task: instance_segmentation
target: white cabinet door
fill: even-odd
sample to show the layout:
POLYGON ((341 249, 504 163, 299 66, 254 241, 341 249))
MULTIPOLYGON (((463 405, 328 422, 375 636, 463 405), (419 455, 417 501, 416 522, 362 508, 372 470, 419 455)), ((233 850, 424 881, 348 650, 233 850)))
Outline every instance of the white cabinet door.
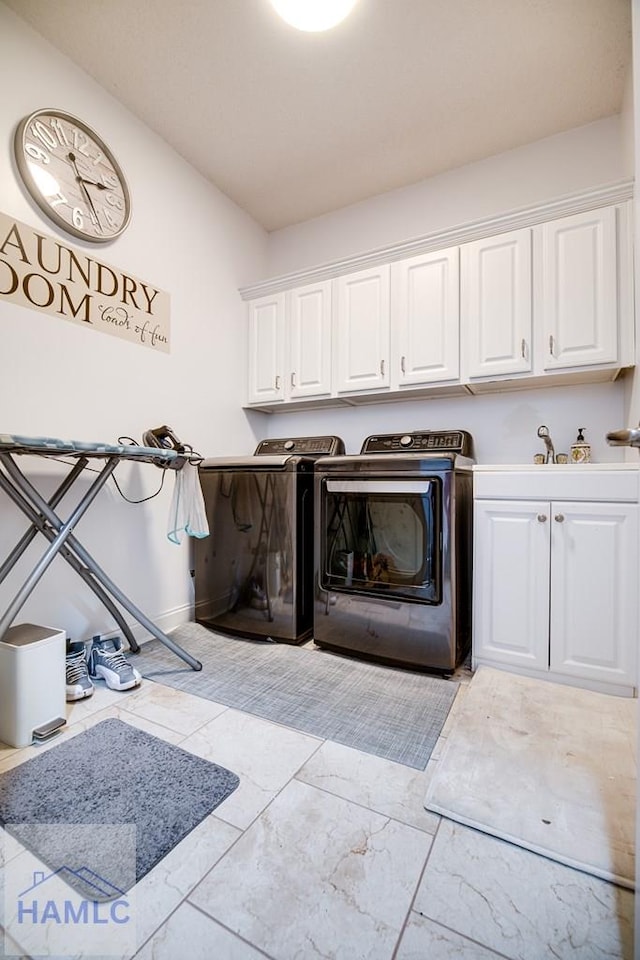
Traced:
POLYGON ((526 373, 532 369, 532 246, 530 229, 523 229, 465 244, 461 249, 461 301, 462 325, 466 356, 466 372, 469 377, 489 377, 513 373, 526 373))
POLYGON ((542 239, 542 272, 541 321, 544 325, 544 370, 616 362, 618 355, 617 251, 616 238, 616 210, 612 207, 563 218, 541 225, 542 239))
POLYGON ((294 289, 287 294, 288 333, 290 362, 288 392, 290 398, 326 396, 331 394, 331 281, 326 281, 294 289))
POLYGON ((549 626, 549 575, 550 565, 549 504, 543 502, 476 500, 474 506, 474 576, 473 653, 476 658, 538 670, 548 670, 549 626))
POLYGON ((338 393, 376 389, 389 386, 390 314, 389 284, 390 269, 388 264, 339 278, 335 282, 336 303, 334 333, 334 340, 336 351, 336 388, 338 393))
POLYGON ((255 403, 279 401, 284 399, 284 348, 285 326, 285 298, 283 293, 271 295, 249 302, 249 390, 248 403, 255 403))
POLYGON ((638 528, 637 505, 623 504, 559 502, 552 503, 551 627, 550 668, 556 672, 589 679, 635 685, 635 644, 631 641, 635 634, 638 617, 638 528))
POLYGON ((393 357, 392 386, 418 385, 459 379, 459 249, 457 247, 404 260, 392 265, 392 312, 396 336, 396 346, 393 357))

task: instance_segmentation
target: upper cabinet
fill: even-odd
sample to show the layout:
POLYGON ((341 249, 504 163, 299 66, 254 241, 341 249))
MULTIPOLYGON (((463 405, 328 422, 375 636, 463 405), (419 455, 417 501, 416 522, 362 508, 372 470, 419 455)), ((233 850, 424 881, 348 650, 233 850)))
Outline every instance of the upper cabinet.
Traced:
POLYGON ((287 305, 289 350, 288 395, 292 398, 329 396, 331 392, 331 330, 332 316, 331 281, 326 281, 294 289, 287 294, 287 305))
POLYGON ((630 260, 631 248, 627 205, 619 205, 559 218, 527 228, 462 245, 461 254, 462 337, 465 357, 464 372, 472 391, 508 380, 527 380, 535 376, 540 384, 551 375, 593 371, 597 375, 614 377, 621 368, 633 364, 633 316, 630 260))
POLYGON ((617 233, 615 208, 605 208, 591 212, 564 218, 543 224, 539 229, 541 294, 539 310, 543 334, 544 370, 616 362, 618 358, 618 344, 617 233))
POLYGON ((334 330, 335 338, 335 357, 336 389, 338 393, 377 389, 389 386, 390 318, 390 265, 383 266, 340 277, 335 282, 336 297, 334 330))
POLYGON ((249 305, 249 403, 257 405, 301 398, 319 398, 331 394, 331 281, 326 281, 251 301, 249 305))
POLYGON ((401 388, 458 380, 460 372, 459 358, 460 322, 459 291, 459 249, 456 247, 415 257, 393 264, 391 268, 392 363, 391 370, 392 387, 401 388))
POLYGON ((564 208, 568 215, 542 221, 539 209, 501 219, 519 227, 481 237, 478 223, 459 230, 461 242, 350 272, 329 277, 329 267, 312 271, 323 279, 249 300, 249 405, 267 410, 288 409, 293 405, 355 404, 391 398, 487 392, 519 386, 615 379, 623 368, 635 364, 631 202, 625 198, 591 210, 581 199, 568 209, 565 203, 548 206, 555 213, 564 208))
POLYGON ((285 304, 285 295, 281 293, 249 302, 249 404, 256 404, 282 401, 284 397, 285 304))
POLYGON ((530 229, 522 229, 462 245, 461 285, 464 326, 463 338, 467 359, 467 373, 469 377, 482 377, 529 372, 532 368, 532 237, 530 229))

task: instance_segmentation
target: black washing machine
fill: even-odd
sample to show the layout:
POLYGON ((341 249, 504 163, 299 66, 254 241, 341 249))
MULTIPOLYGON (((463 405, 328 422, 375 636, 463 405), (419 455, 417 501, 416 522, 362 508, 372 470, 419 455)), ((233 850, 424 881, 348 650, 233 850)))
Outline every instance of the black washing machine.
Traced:
POLYGON ((198 468, 210 531, 210 537, 195 541, 195 616, 197 621, 210 629, 233 636, 298 644, 309 638, 313 630, 313 576, 314 498, 313 477, 316 460, 344 453, 344 441, 334 436, 262 440, 253 456, 205 459, 198 468))

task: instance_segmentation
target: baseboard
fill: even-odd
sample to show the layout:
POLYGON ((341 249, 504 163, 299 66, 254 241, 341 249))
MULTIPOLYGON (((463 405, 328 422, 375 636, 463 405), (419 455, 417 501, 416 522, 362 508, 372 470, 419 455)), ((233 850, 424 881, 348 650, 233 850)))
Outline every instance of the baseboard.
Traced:
MULTIPOLYGON (((194 618, 194 609, 193 604, 184 604, 158 615, 153 619, 153 623, 165 634, 188 622, 192 622, 194 618)), ((136 621, 126 618, 127 624, 137 643, 142 645, 153 639, 153 635, 136 621)), ((106 638, 121 636, 123 631, 117 629, 107 632, 103 632, 99 635, 106 638)))

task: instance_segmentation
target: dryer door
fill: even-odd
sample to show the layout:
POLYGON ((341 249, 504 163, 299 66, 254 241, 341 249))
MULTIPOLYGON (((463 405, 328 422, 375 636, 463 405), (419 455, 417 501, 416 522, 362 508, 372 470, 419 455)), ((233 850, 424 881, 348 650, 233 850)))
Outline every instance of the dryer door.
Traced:
POLYGON ((437 477, 411 479, 358 477, 325 480, 322 489, 320 587, 327 590, 406 599, 435 604, 442 601, 441 514, 441 480, 437 477))

